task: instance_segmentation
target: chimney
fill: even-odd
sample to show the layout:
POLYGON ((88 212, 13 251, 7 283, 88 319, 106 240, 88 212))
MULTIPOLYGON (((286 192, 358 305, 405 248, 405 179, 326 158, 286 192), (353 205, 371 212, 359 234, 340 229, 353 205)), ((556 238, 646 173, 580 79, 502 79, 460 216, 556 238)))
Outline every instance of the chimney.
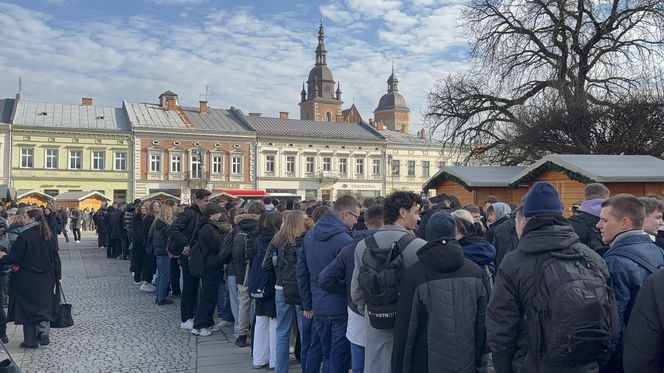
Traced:
POLYGON ((168 98, 166 101, 166 110, 169 111, 174 111, 176 110, 176 106, 177 104, 175 99, 173 98, 168 98))
POLYGON ((92 106, 93 102, 93 98, 83 97, 82 98, 81 106, 92 106))
POLYGON ((200 109, 200 113, 207 113, 208 111, 208 102, 206 101, 199 101, 200 109))
POLYGON ((281 112, 279 113, 279 117, 281 120, 285 120, 289 119, 289 112, 281 112))
POLYGON ((263 114, 261 113, 255 113, 257 112, 251 113, 251 112, 247 114, 250 116, 255 117, 259 117, 263 114))
POLYGON ((369 118, 369 124, 371 127, 375 127, 377 125, 374 122, 373 118, 369 118))
POLYGON ((384 130, 385 129, 384 126, 383 122, 376 122, 376 129, 380 131, 384 130))

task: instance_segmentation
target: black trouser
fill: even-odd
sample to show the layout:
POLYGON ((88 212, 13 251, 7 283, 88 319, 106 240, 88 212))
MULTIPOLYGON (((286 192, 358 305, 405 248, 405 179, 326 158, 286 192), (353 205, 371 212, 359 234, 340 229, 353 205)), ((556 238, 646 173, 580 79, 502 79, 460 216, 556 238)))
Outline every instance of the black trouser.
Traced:
POLYGON ((171 258, 170 261, 171 266, 170 271, 170 287, 172 295, 181 296, 180 277, 180 269, 179 262, 177 258, 171 258))
POLYGON ((133 244, 133 249, 131 255, 131 264, 130 269, 134 274, 134 282, 140 282, 142 278, 144 272, 145 264, 145 248, 140 245, 133 244))
MULTIPOLYGON (((157 266, 156 262, 156 258, 153 254, 145 252, 143 266, 143 280, 149 283, 151 283, 155 274, 157 266)), ((179 282, 179 276, 178 279, 179 282)))
POLYGON ((98 247, 100 248, 105 247, 107 246, 104 239, 105 233, 103 232, 97 231, 98 241, 98 247))
POLYGON ((81 233, 80 228, 72 228, 74 239, 74 241, 80 241, 81 237, 81 233))
POLYGON ((218 269, 206 269, 202 282, 199 297, 198 305, 194 320, 194 329, 208 328, 214 325, 214 320, 213 316, 216 307, 219 290, 219 286, 221 279, 221 271, 218 269))
POLYGON ((66 242, 70 242, 69 241, 68 235, 66 227, 62 227, 61 231, 63 235, 66 240, 66 242))
POLYGON ((5 291, 5 284, 8 280, 9 275, 8 273, 0 272, 0 336, 6 336, 6 330, 7 316, 4 309, 4 305, 6 296, 5 291))
POLYGON ((121 243, 121 248, 122 258, 125 259, 129 258, 129 243, 128 239, 126 235, 120 239, 121 243))
POLYGON ((193 319, 196 312, 196 308, 198 301, 198 291, 200 283, 200 279, 191 275, 188 265, 188 259, 185 255, 180 258, 180 265, 182 269, 183 288, 182 289, 180 309, 182 322, 193 319))
POLYGON ((107 251, 108 254, 109 249, 111 255, 108 257, 117 257, 121 255, 122 246, 121 239, 113 238, 109 238, 109 247, 107 251))

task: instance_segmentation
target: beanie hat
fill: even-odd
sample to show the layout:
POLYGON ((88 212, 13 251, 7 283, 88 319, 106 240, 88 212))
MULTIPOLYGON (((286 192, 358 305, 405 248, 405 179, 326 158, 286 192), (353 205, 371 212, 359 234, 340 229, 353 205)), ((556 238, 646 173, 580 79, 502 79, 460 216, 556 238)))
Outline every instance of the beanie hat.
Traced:
POLYGON ((426 240, 430 242, 446 239, 444 240, 451 240, 455 239, 456 225, 454 218, 448 212, 442 211, 434 214, 430 217, 426 225, 425 234, 426 240))
POLYGON ((557 191, 552 185, 546 182, 536 182, 526 196, 524 202, 524 206, 523 211, 526 218, 542 214, 555 214, 562 215, 563 210, 563 206, 557 191))

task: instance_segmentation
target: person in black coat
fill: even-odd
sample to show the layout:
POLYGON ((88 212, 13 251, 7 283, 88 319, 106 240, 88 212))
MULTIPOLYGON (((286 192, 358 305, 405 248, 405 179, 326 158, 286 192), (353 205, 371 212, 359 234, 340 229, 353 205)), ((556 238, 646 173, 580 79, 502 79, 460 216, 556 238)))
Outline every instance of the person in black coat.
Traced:
POLYGON ((217 303, 219 286, 223 273, 219 252, 222 243, 223 235, 217 224, 222 214, 222 207, 215 203, 210 203, 205 206, 199 223, 198 244, 204 259, 204 274, 202 280, 196 313, 194 319, 194 324, 191 333, 195 335, 204 336, 208 336, 219 329, 215 327, 213 315, 217 303))
POLYGON ((57 242, 58 222, 57 212, 55 210, 53 206, 49 206, 44 209, 44 214, 45 218, 53 237, 57 244, 57 242))
POLYGON ((146 237, 144 236, 143 221, 147 213, 147 209, 145 205, 141 205, 136 208, 136 212, 133 216, 131 221, 132 229, 132 244, 133 248, 131 254, 130 271, 134 273, 134 284, 140 284, 144 267, 145 255, 145 245, 146 237))
POLYGON ((0 265, 13 265, 13 271, 10 284, 10 298, 8 312, 8 321, 13 322, 18 325, 23 325, 24 340, 20 345, 24 348, 37 348, 40 344, 44 346, 50 344, 49 333, 50 329, 49 322, 56 320, 57 316, 56 312, 57 300, 54 293, 55 283, 61 279, 61 266, 57 245, 40 209, 34 209, 27 212, 26 228, 15 241, 9 254, 0 251, 0 265))
POLYGON ((102 222, 105 239, 107 255, 107 258, 113 258, 114 250, 113 246, 115 243, 111 240, 112 221, 112 217, 116 209, 114 206, 110 206, 110 207, 106 209, 106 213, 103 216, 103 220, 102 222))
POLYGON ((661 285, 664 280, 664 270, 659 270, 648 277, 646 281, 641 288, 634 304, 624 338, 624 368, 626 373, 639 373, 643 372, 660 373, 664 372, 664 289, 661 285))
MULTIPOLYGON (((139 227, 134 228, 134 232, 142 237, 144 245, 146 245, 149 237, 150 231, 157 215, 161 208, 161 201, 154 200, 147 204, 146 209, 140 230, 143 232, 138 232, 139 227)), ((145 246, 145 253, 142 271, 143 285, 141 285, 144 291, 151 291, 153 278, 156 272, 157 266, 155 253, 151 251, 145 246)))
POLYGON ((118 259, 128 259, 125 245, 126 235, 126 231, 124 227, 124 208, 118 208, 111 214, 110 219, 110 238, 112 249, 112 255, 118 259))

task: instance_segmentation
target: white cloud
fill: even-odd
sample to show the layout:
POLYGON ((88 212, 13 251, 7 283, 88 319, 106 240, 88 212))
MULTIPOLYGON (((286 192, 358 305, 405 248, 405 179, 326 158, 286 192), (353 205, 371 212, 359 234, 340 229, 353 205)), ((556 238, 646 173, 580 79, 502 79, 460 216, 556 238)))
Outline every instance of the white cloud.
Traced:
MULTIPOLYGON (((233 105, 247 112, 259 112, 275 117, 279 111, 289 111, 294 118, 298 117, 299 90, 314 63, 318 19, 302 19, 301 14, 287 11, 259 17, 250 8, 230 9, 211 9, 203 19, 196 20, 192 12, 166 24, 154 16, 136 15, 128 18, 76 21, 55 20, 51 15, 0 2, 0 28, 4 41, 0 46, 0 97, 13 97, 19 76, 23 78, 23 97, 27 100, 76 103, 83 96, 94 97, 97 105, 120 106, 123 99, 144 102, 156 102, 158 95, 168 88, 179 94, 181 104, 195 106, 208 85, 210 106, 226 108, 233 105)), ((425 103, 426 92, 447 72, 459 69, 460 64, 448 61, 437 53, 460 42, 456 34, 444 35, 454 21, 450 5, 437 9, 415 9, 404 6, 400 1, 369 1, 349 0, 345 3, 330 3, 319 8, 325 18, 328 62, 336 80, 340 80, 346 109, 354 100, 364 119, 371 117, 380 97, 386 92, 391 58, 395 60, 400 89, 411 109, 413 124, 423 123, 420 113, 425 103), (380 18, 391 22, 366 22, 366 13, 379 9, 380 18)))

